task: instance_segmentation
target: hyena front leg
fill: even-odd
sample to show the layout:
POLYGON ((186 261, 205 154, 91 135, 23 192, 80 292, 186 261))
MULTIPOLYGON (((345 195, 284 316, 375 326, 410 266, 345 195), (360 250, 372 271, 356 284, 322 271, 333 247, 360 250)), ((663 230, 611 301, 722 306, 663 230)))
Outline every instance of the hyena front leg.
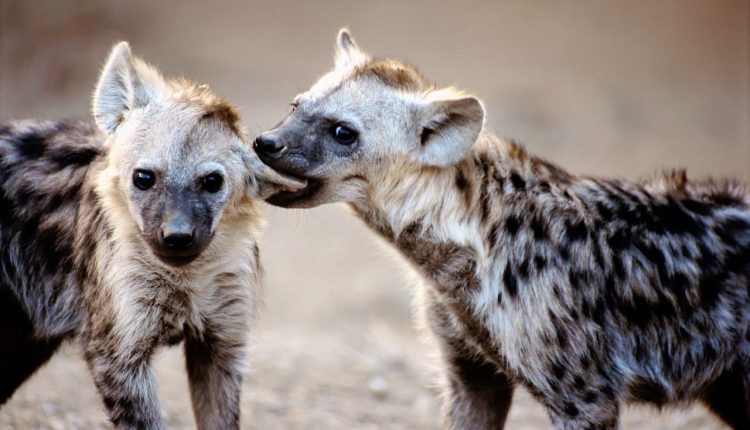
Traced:
POLYGON ((551 391, 541 393, 532 388, 532 393, 546 408, 555 430, 615 430, 619 429, 619 405, 615 399, 607 393, 598 393, 594 391, 583 393, 576 393, 571 386, 562 385, 551 391))
POLYGON ((0 352, 0 403, 0 407, 11 397, 17 388, 51 357, 61 343, 61 339, 34 339, 31 322, 12 293, 0 284, 0 352))
POLYGON ((455 334, 450 312, 437 298, 428 296, 426 304, 427 308, 428 323, 438 339, 447 376, 447 390, 444 394, 444 405, 445 427, 449 429, 503 429, 512 400, 514 384, 497 366, 478 357, 465 345, 461 336, 455 334))
POLYGON ((243 301, 230 301, 228 306, 222 309, 221 316, 213 321, 207 321, 201 333, 186 332, 185 347, 186 361, 192 400, 197 426, 200 430, 219 429, 239 429, 240 395, 246 352, 246 339, 248 335, 250 310, 245 307, 243 301))
POLYGON ((150 361, 156 342, 152 339, 144 338, 134 342, 125 342, 120 339, 109 337, 105 339, 97 338, 87 338, 84 342, 84 349, 86 360, 93 375, 95 384, 102 398, 110 419, 116 429, 143 429, 154 430, 163 428, 150 361))
POLYGON ((449 376, 449 388, 447 402, 447 429, 503 429, 511 403, 514 387, 510 379, 493 364, 471 358, 458 356, 448 358, 449 376))
POLYGON ((717 415, 733 429, 750 429, 750 364, 739 362, 723 374, 706 389, 703 395, 703 401, 709 409, 717 415))
POLYGON ((51 357, 61 343, 60 339, 45 341, 36 340, 29 337, 11 336, 4 332, 9 328, 3 326, 0 330, 0 350, 4 351, 0 355, 0 406, 9 400, 18 387, 51 357))

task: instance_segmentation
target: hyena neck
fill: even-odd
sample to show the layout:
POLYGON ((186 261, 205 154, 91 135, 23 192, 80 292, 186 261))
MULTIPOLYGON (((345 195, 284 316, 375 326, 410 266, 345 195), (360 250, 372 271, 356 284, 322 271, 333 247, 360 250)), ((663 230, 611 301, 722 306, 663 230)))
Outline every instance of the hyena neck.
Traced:
POLYGON ((428 274, 444 273, 457 253, 472 258, 474 266, 488 264, 492 240, 488 238, 497 228, 498 220, 504 219, 505 201, 531 205, 535 197, 534 189, 562 188, 572 180, 571 176, 558 167, 531 156, 519 145, 498 139, 489 134, 483 134, 470 154, 455 166, 443 168, 403 169, 401 176, 373 182, 379 186, 372 186, 367 197, 351 204, 355 212, 365 223, 398 248, 408 258, 428 274))

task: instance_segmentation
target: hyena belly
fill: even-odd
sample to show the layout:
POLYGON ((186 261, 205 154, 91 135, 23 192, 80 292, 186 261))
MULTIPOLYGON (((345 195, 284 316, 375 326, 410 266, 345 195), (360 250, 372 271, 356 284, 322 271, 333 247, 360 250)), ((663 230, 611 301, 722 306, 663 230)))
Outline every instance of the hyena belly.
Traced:
POLYGON ((80 121, 46 122, 19 121, 0 125, 0 309, 0 344, 3 350, 15 352, 1 354, 2 382, 0 389, 0 402, 6 400, 15 388, 54 352, 61 340, 78 332, 84 317, 78 280, 74 268, 74 237, 79 209, 80 194, 89 166, 101 153, 101 140, 92 122, 80 121))

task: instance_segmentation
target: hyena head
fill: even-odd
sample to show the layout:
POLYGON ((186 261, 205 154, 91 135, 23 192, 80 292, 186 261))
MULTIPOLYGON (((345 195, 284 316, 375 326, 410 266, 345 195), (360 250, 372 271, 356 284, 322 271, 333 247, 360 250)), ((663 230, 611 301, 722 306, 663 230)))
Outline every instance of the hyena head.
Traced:
POLYGON ((107 210, 114 217, 116 224, 137 227, 136 231, 160 260, 171 266, 183 266, 196 259, 209 244, 223 215, 240 207, 253 196, 272 188, 272 184, 295 185, 262 164, 243 137, 235 108, 210 92, 206 86, 193 84, 185 80, 166 80, 155 69, 133 56, 127 43, 123 42, 114 47, 103 69, 94 94, 93 112, 97 125, 106 136, 107 165, 97 180, 97 188, 107 210))
POLYGON ((278 171, 306 180, 308 185, 300 189, 286 189, 271 196, 267 202, 284 207, 310 207, 334 201, 352 201, 363 197, 371 185, 385 186, 407 172, 428 169, 446 169, 460 160, 469 152, 483 127, 484 109, 479 100, 451 88, 435 88, 412 66, 396 60, 370 57, 358 47, 347 30, 343 28, 338 35, 334 68, 308 90, 294 98, 292 112, 275 128, 261 134, 255 141, 255 148, 262 161, 278 171))

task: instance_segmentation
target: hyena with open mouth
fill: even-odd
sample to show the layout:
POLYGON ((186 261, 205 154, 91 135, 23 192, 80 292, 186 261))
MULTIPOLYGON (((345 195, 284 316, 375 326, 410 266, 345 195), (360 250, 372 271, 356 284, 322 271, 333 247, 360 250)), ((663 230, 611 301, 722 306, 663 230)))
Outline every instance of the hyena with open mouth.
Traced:
POLYGON ((240 389, 248 332, 259 301, 260 273, 257 240, 262 221, 256 199, 260 193, 278 190, 277 186, 299 186, 262 164, 244 139, 235 108, 203 87, 183 80, 164 80, 157 71, 132 56, 127 42, 115 46, 102 72, 94 97, 94 121, 19 121, 0 124, 0 406, 68 338, 78 339, 110 418, 116 428, 162 429, 150 360, 157 346, 185 342, 186 361, 195 416, 199 429, 238 429, 240 389))
POLYGON ((282 207, 308 207, 344 200, 367 225, 391 243, 419 270, 426 281, 422 310, 441 347, 446 374, 446 419, 449 429, 500 429, 505 421, 515 385, 525 386, 546 408, 556 429, 618 428, 620 404, 635 400, 661 406, 700 400, 729 425, 740 430, 750 428, 750 198, 745 187, 731 182, 689 182, 681 170, 641 183, 575 176, 483 130, 484 110, 479 100, 451 88, 436 88, 411 66, 391 59, 372 58, 360 50, 346 30, 339 34, 335 68, 294 100, 292 113, 273 129, 260 135, 254 144, 262 160, 280 172, 307 180, 306 187, 279 192, 267 200, 282 207))

